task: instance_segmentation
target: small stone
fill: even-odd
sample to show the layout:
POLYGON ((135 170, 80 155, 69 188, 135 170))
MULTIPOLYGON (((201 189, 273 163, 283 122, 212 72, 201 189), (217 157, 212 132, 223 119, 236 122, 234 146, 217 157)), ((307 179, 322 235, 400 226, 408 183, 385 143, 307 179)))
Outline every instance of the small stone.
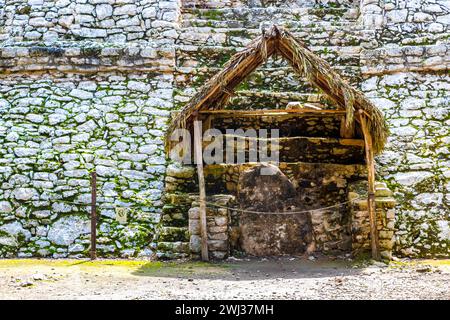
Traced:
POLYGON ((53 114, 49 115, 49 124, 52 125, 58 124, 65 121, 68 118, 63 114, 53 114))
POLYGON ((68 94, 71 96, 78 98, 82 100, 86 100, 94 98, 93 97, 93 93, 88 91, 78 89, 74 89, 68 94))
POLYGON ((146 93, 151 90, 151 86, 143 82, 135 81, 129 81, 128 86, 127 84, 128 89, 141 92, 146 93))
POLYGON ((28 230, 24 229, 21 223, 17 221, 0 226, 0 231, 1 231, 17 238, 18 235, 22 235, 27 241, 31 238, 31 234, 28 230))
POLYGON ((16 241, 15 237, 12 237, 0 236, 0 248, 1 246, 14 247, 18 247, 19 245, 20 244, 16 241))
POLYGON ((36 190, 31 188, 17 188, 12 193, 15 199, 25 201, 29 200, 35 197, 38 197, 38 194, 36 190))
POLYGON ((95 10, 98 19, 102 20, 108 17, 112 16, 113 10, 112 6, 108 4, 101 4, 97 5, 95 10))
POLYGON ((183 166, 176 164, 172 164, 167 167, 166 174, 169 176, 177 178, 186 178, 184 179, 191 178, 195 174, 195 170, 194 167, 183 166))
POLYGON ((35 114, 28 114, 25 118, 31 122, 36 123, 42 123, 44 121, 44 117, 43 115, 35 114))
POLYGON ((100 165, 96 167, 96 171, 99 176, 107 177, 111 177, 116 176, 119 174, 119 171, 115 168, 100 165))
POLYGON ((416 272, 423 273, 427 273, 432 271, 432 267, 430 266, 424 266, 416 268, 416 272))
POLYGON ((74 21, 74 16, 72 15, 68 15, 66 16, 61 16, 58 21, 58 25, 59 24, 64 27, 69 28, 71 27, 74 21))
POLYGON ((8 213, 12 212, 13 209, 10 203, 11 202, 5 201, 0 201, 0 213, 8 213))
POLYGON ((193 234, 190 238, 190 248, 191 252, 195 253, 199 253, 201 250, 201 240, 200 236, 194 235, 193 234))
POLYGON ((73 32, 76 35, 80 37, 89 38, 103 38, 107 36, 107 34, 106 30, 102 29, 86 28, 84 27, 80 29, 73 29, 72 33, 73 32))
POLYGON ((34 243, 40 247, 38 248, 46 248, 50 246, 51 245, 49 241, 41 240, 39 240, 34 243))
POLYGON ((18 133, 16 132, 11 132, 7 134, 5 138, 8 141, 14 142, 18 140, 20 137, 18 133))
POLYGON ((28 148, 16 148, 15 147, 14 152, 17 157, 26 157, 35 156, 38 152, 39 151, 38 149, 28 148))
POLYGON ((32 31, 30 32, 26 32, 24 35, 25 38, 29 40, 37 40, 41 38, 42 34, 36 31, 32 31))
POLYGON ((386 16, 388 20, 388 22, 397 23, 407 22, 406 21, 407 16, 408 14, 408 10, 406 9, 402 9, 404 10, 393 10, 386 13, 386 16))
POLYGON ((52 242, 58 245, 62 245, 67 246, 71 244, 78 238, 82 235, 90 233, 89 221, 79 216, 64 216, 54 223, 50 228, 48 232, 48 239, 52 242))
POLYGON ((137 13, 137 9, 136 5, 123 5, 125 6, 116 7, 114 10, 114 16, 123 15, 135 16, 137 13))
POLYGON ((156 17, 157 12, 155 7, 148 7, 150 8, 145 8, 142 12, 142 17, 145 19, 151 19, 156 17))
POLYGON ((416 12, 413 17, 413 21, 416 22, 422 22, 431 21, 433 20, 433 16, 432 15, 421 12, 416 12))
POLYGON ((53 24, 45 19, 46 18, 40 17, 35 17, 37 18, 33 18, 29 19, 28 24, 34 27, 49 27, 53 26, 53 24))
POLYGON ((78 244, 69 245, 68 249, 69 253, 75 253, 84 251, 84 246, 81 244, 76 243, 78 244))

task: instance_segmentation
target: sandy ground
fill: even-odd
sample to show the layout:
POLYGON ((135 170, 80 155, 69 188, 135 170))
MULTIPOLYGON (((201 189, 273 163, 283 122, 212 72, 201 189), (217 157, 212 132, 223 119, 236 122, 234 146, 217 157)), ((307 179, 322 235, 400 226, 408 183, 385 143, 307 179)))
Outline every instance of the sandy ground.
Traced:
POLYGON ((144 261, 100 260, 94 262, 79 260, 0 260, 0 299, 422 299, 450 299, 450 260, 437 260, 402 262, 394 262, 389 265, 351 262, 343 260, 334 260, 320 259, 313 261, 297 258, 273 258, 267 259, 230 260, 224 263, 210 264, 195 262, 173 262, 169 263, 144 261))

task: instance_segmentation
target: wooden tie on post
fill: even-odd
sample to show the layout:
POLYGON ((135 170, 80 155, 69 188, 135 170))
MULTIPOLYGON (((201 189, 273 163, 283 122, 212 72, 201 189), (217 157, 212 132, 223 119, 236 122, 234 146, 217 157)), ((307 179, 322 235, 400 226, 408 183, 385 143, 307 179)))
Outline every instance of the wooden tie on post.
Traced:
POLYGON ((361 110, 359 110, 359 117, 364 137, 365 144, 365 148, 366 160, 368 171, 368 208, 370 223, 370 230, 371 244, 372 258, 376 260, 380 260, 379 246, 377 225, 375 195, 375 178, 374 155, 372 145, 372 138, 368 129, 366 120, 365 116, 361 110))
POLYGON ((203 169, 202 144, 202 128, 201 123, 196 115, 194 122, 194 139, 195 157, 197 165, 198 180, 199 186, 200 221, 201 237, 201 256, 203 261, 209 261, 208 244, 207 230, 206 213, 206 200, 205 181, 203 169))

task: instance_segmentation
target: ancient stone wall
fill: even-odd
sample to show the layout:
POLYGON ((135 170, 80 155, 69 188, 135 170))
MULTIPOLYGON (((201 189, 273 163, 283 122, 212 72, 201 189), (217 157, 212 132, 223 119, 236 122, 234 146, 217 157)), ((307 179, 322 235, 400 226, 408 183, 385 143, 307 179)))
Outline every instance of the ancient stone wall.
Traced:
MULTIPOLYGON (((179 181, 186 191, 192 191, 193 171, 167 166, 162 140, 170 112, 183 106, 196 89, 225 63, 229 57, 259 34, 263 26, 275 22, 288 28, 351 82, 361 88, 385 112, 392 134, 385 153, 377 158, 378 180, 386 181, 396 197, 395 253, 410 256, 448 256, 450 245, 449 210, 449 75, 449 45, 450 3, 445 0, 294 0, 290 1, 266 0, 165 0, 18 0, 0 2, 0 256, 85 256, 88 249, 88 224, 89 172, 95 168, 99 177, 99 251, 101 255, 127 256, 150 255, 156 251, 160 257, 174 257, 171 252, 186 253, 188 245, 188 212, 193 200, 175 193, 179 181), (126 224, 116 222, 116 207, 130 207, 126 224)), ((315 101, 323 99, 305 80, 292 76, 290 66, 278 59, 272 59, 247 79, 231 102, 235 108, 248 108, 260 103, 270 107, 284 107, 286 101, 315 101)))
MULTIPOLYGON (((350 207, 351 221, 352 253, 356 256, 364 253, 370 252, 371 248, 370 233, 370 221, 368 212, 367 191, 367 181, 362 180, 351 183, 348 187, 348 198, 351 203, 350 207)), ((394 235, 395 231, 395 200, 392 196, 392 192, 385 183, 375 183, 375 200, 376 208, 375 213, 379 240, 378 245, 382 258, 391 260, 395 241, 394 235)))
POLYGON ((0 256, 32 256, 55 257, 86 256, 89 245, 90 172, 95 169, 98 176, 98 255, 123 256, 152 255, 155 248, 154 237, 160 219, 166 162, 163 146, 163 137, 168 118, 173 107, 173 69, 175 54, 173 45, 176 33, 180 7, 178 1, 118 1, 32 0, 0 2, 0 114, 0 256), (117 208, 128 208, 126 222, 115 221, 117 208))
POLYGON ((377 158, 379 178, 387 182, 397 200, 396 213, 395 253, 407 256, 448 256, 450 248, 449 207, 450 174, 449 151, 450 78, 448 72, 450 61, 448 35, 450 23, 450 2, 437 0, 421 1, 394 1, 386 0, 372 5, 384 18, 376 34, 377 48, 373 50, 364 50, 361 54, 361 69, 364 80, 360 86, 385 114, 391 133, 386 151, 377 158))

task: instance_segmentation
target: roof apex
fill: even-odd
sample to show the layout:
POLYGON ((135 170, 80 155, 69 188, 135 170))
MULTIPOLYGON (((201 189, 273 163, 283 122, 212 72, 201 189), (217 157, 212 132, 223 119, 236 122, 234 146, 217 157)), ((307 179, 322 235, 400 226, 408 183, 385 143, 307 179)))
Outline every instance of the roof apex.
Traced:
POLYGON ((314 86, 320 89, 336 104, 339 109, 346 110, 346 120, 349 125, 354 119, 354 111, 362 110, 367 119, 367 124, 373 140, 375 154, 381 152, 387 140, 388 131, 383 114, 362 92, 351 86, 324 60, 309 50, 303 42, 297 39, 287 30, 276 25, 273 25, 267 29, 262 28, 262 34, 255 39, 245 48, 233 56, 216 75, 204 84, 185 106, 174 118, 168 130, 168 137, 176 128, 188 126, 192 120, 194 112, 207 109, 215 110, 220 109, 227 103, 235 88, 249 75, 272 55, 277 53, 289 62, 296 73, 304 77, 314 86))

